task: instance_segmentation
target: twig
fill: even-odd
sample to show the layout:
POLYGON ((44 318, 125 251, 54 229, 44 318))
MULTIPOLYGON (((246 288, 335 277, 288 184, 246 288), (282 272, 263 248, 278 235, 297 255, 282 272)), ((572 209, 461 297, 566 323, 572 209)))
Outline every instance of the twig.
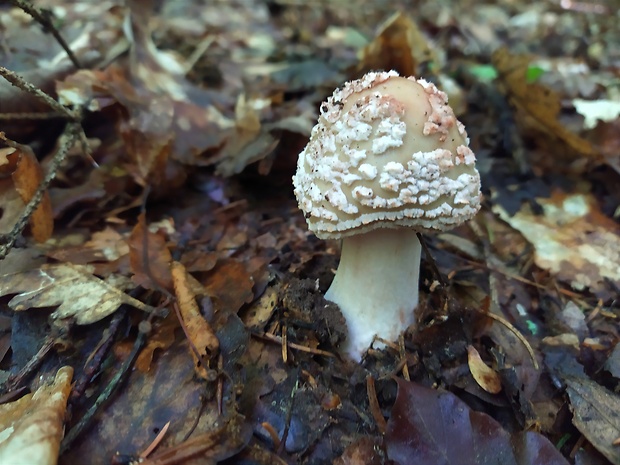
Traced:
POLYGON ((12 3, 33 17, 44 29, 44 31, 49 31, 65 51, 73 64, 77 69, 81 69, 82 66, 77 58, 73 53, 68 45, 57 29, 50 20, 48 16, 44 14, 30 3, 24 0, 11 0, 12 3))
POLYGON ((537 371, 539 369, 539 365, 535 356, 533 349, 525 337, 520 333, 518 329, 514 327, 511 323, 501 316, 491 312, 487 312, 480 310, 475 310, 490 318, 499 322, 512 332, 517 338, 523 344, 530 356, 534 367, 537 371))
POLYGON ((295 383, 292 388, 289 396, 290 402, 287 409, 285 423, 284 428, 280 442, 276 450, 277 455, 282 455, 285 449, 286 444, 290 428, 292 417, 293 410, 294 406, 295 396, 299 387, 299 378, 300 370, 301 369, 297 368, 295 377, 296 379, 295 383))
POLYGON ((386 434, 387 429, 387 425, 386 421, 381 412, 377 396, 376 391, 374 379, 371 375, 366 378, 367 395, 369 403, 370 410, 373 417, 376 423, 378 431, 382 435, 386 434))
POLYGON ((127 314, 126 306, 121 306, 115 313, 109 324, 104 331, 101 339, 94 351, 88 358, 84 366, 82 375, 75 380, 73 388, 70 395, 70 405, 75 405, 82 396, 93 378, 100 370, 104 360, 116 339, 121 324, 124 320, 127 314))
POLYGON ((169 420, 164 426, 156 437, 151 443, 139 456, 142 459, 147 458, 157 447, 160 444, 168 430, 171 423, 169 420))
POLYGON ((55 340, 53 336, 48 336, 44 341, 42 346, 38 351, 19 372, 14 377, 10 377, 6 385, 6 391, 10 392, 14 390, 29 376, 40 366, 53 347, 55 340))
POLYGON ((0 113, 0 120, 9 120, 7 121, 16 120, 45 120, 50 119, 65 118, 66 115, 55 112, 47 112, 45 113, 0 113))
POLYGON ((402 333, 399 337, 398 343, 399 351, 399 356, 401 360, 405 359, 405 363, 402 366, 402 371, 403 377, 406 381, 410 381, 410 376, 407 363, 407 356, 404 343, 404 337, 402 333))
MULTIPOLYGON (((286 346, 289 348, 317 355, 321 355, 329 357, 335 357, 336 355, 330 352, 305 346, 291 342, 287 342, 286 346)), ((251 335, 272 342, 282 345, 282 338, 278 336, 267 333, 256 333, 252 332, 251 335)))
POLYGON ((0 261, 6 256, 14 244, 17 238, 24 228, 41 201, 46 190, 51 182, 55 177, 60 166, 64 161, 69 150, 79 136, 81 129, 80 125, 76 123, 72 123, 67 126, 63 135, 67 138, 54 156, 51 162, 48 172, 35 193, 26 206, 23 212, 13 228, 6 236, 6 242, 0 246, 0 261))
MULTIPOLYGON (((118 371, 113 377, 108 385, 96 400, 94 404, 88 409, 78 423, 70 429, 61 444, 60 454, 66 452, 77 438, 90 424, 99 410, 104 404, 114 393, 128 374, 133 364, 146 340, 147 332, 140 329, 137 337, 131 352, 118 371)), ((153 316, 151 313, 148 318, 144 321, 148 323, 153 316)), ((141 323, 139 327, 142 329, 144 325, 141 323)))
POLYGON ((11 84, 33 95, 43 101, 54 110, 73 121, 79 121, 81 118, 81 111, 73 111, 64 106, 34 85, 26 81, 20 76, 4 67, 0 66, 0 75, 4 77, 11 84))

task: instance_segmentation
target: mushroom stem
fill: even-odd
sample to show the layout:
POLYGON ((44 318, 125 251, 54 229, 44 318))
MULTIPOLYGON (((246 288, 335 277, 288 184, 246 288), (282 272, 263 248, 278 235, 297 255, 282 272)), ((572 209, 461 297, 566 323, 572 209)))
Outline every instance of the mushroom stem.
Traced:
POLYGON ((400 333, 415 321, 414 311, 418 303, 418 292, 421 246, 415 231, 403 229, 386 229, 382 228, 343 239, 340 263, 335 277, 326 295, 326 299, 339 305, 348 325, 348 336, 346 345, 342 350, 358 362, 373 340, 375 335, 390 341, 396 340, 400 333))

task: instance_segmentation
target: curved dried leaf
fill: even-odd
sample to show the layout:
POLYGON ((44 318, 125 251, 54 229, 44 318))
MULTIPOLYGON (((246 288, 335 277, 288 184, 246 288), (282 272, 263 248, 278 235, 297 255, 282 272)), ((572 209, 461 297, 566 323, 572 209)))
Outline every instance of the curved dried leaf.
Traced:
POLYGON ((37 269, 7 274, 0 277, 0 295, 18 294, 9 301, 9 306, 16 311, 21 311, 36 307, 59 306, 52 315, 56 319, 74 317, 77 324, 84 325, 96 322, 111 314, 122 304, 127 304, 139 309, 150 312, 153 308, 125 294, 120 290, 131 284, 129 280, 117 275, 110 276, 105 280, 98 278, 92 274, 93 267, 89 266, 66 264, 46 264, 37 269))
POLYGON ((490 367, 483 361, 478 352, 471 344, 467 349, 468 353, 468 366, 473 377, 479 386, 486 391, 492 394, 496 394, 500 392, 502 388, 501 381, 499 374, 490 367))
POLYGON ((172 267, 172 276, 174 283, 174 288, 177 301, 187 336, 199 354, 192 353, 198 375, 205 379, 207 378, 206 368, 200 359, 209 359, 219 351, 219 341, 210 325, 201 314, 195 299, 196 295, 192 288, 192 284, 200 286, 200 283, 192 283, 193 278, 187 273, 183 265, 178 262, 173 262, 172 267))
MULTIPOLYGON (((12 159, 17 161, 15 169, 11 174, 12 179, 16 190, 25 204, 29 202, 35 194, 44 178, 42 169, 35 155, 30 147, 10 141, 5 137, 3 133, 0 133, 0 139, 8 143, 8 144, 17 151, 9 154, 12 159)), ((41 200, 37 208, 30 217, 30 223, 32 235, 37 242, 44 242, 51 237, 53 230, 53 215, 51 201, 48 192, 44 192, 41 200)))
POLYGON ((57 463, 60 442, 64 433, 64 422, 66 405, 71 386, 73 371, 72 367, 62 367, 58 371, 52 384, 40 387, 34 394, 29 394, 12 403, 0 405, 0 464, 54 465, 57 463))

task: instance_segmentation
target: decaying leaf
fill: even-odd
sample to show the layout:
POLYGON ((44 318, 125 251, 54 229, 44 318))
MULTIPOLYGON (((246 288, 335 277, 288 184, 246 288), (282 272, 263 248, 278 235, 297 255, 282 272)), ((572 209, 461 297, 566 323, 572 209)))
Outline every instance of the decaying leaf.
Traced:
POLYGON ((583 289, 588 287, 595 291, 605 289, 604 278, 620 284, 620 227, 614 221, 607 217, 599 210, 596 200, 590 194, 566 194, 558 190, 549 198, 537 198, 536 202, 542 207, 543 215, 536 215, 527 204, 512 217, 500 204, 493 205, 493 211, 525 237, 535 248, 535 260, 537 265, 554 273, 558 279, 570 282, 575 289, 583 289))
POLYGON ((214 303, 217 308, 232 312, 237 312, 244 303, 249 303, 253 297, 252 289, 254 284, 252 276, 248 272, 243 264, 233 259, 226 259, 218 263, 215 269, 210 272, 208 277, 204 284, 207 291, 208 295, 214 298, 214 303))
POLYGON ((167 246, 165 237, 158 232, 154 233, 147 229, 145 215, 141 214, 138 222, 134 228, 129 239, 130 255, 130 262, 131 270, 134 274, 132 278, 135 284, 140 285, 148 289, 156 290, 172 288, 172 278, 170 268, 170 264, 172 260, 171 254, 167 246))
POLYGON ((438 65, 438 57, 417 25, 411 18, 403 13, 397 12, 381 25, 375 39, 363 49, 358 67, 359 72, 382 69, 388 70, 393 69, 405 76, 418 76, 420 65, 429 63, 438 65))
POLYGON ((485 363, 481 358, 479 353, 473 346, 469 345, 467 349, 468 353, 468 364, 471 373, 478 385, 491 394, 496 394, 500 392, 502 388, 499 374, 485 363))
MULTIPOLYGON (((0 131, 0 139, 11 147, 0 152, 0 166, 7 164, 14 165, 15 169, 12 171, 11 176, 15 188, 25 205, 30 201, 37 191, 39 186, 44 178, 42 169, 36 157, 32 151, 28 146, 16 143, 7 139, 4 134, 0 131)), ((44 242, 51 237, 53 230, 53 215, 51 203, 49 195, 46 190, 37 208, 30 218, 31 231, 34 238, 37 242, 44 242)))
POLYGON ((143 373, 149 373, 154 356, 155 351, 168 349, 175 342, 175 333, 179 326, 178 319, 174 313, 170 312, 164 319, 154 322, 153 326, 153 330, 148 339, 145 346, 140 352, 135 363, 135 367, 143 373))
POLYGON ((96 322, 111 314, 122 304, 126 304, 147 312, 153 311, 153 308, 129 296, 122 291, 130 285, 130 281, 118 275, 112 275, 104 280, 92 275, 93 266, 65 264, 46 264, 37 269, 7 274, 0 276, 0 295, 18 294, 7 303, 14 311, 21 311, 36 307, 59 306, 51 316, 57 319, 74 317, 77 324, 84 325, 96 322))
MULTIPOLYGON (((535 82, 528 82, 527 75, 532 58, 526 55, 513 55, 503 46, 492 54, 492 62, 498 72, 500 82, 509 101, 522 114, 518 121, 529 129, 537 131, 554 138, 566 148, 595 162, 600 162, 602 159, 596 149, 586 140, 564 127, 558 120, 561 107, 560 97, 550 89, 535 82)), ((552 151, 559 156, 565 156, 566 150, 557 150, 552 151)))
POLYGON ((73 369, 65 366, 59 369, 52 384, 41 386, 34 394, 29 394, 11 403, 0 405, 0 464, 56 465, 57 461, 60 442, 64 434, 64 425, 66 404, 71 388, 73 369))
POLYGON ((614 394, 592 380, 584 378, 566 378, 567 392, 571 402, 570 406, 573 413, 573 423, 577 428, 592 444, 600 452, 612 463, 616 465, 620 464, 620 449, 613 443, 620 435, 620 398, 618 394, 614 394))
POLYGON ((388 458, 398 465, 408 465, 414 463, 440 465, 460 464, 545 465, 568 465, 568 463, 549 441, 541 435, 533 432, 524 432, 511 435, 495 420, 486 414, 474 411, 452 393, 428 388, 415 383, 398 380, 398 393, 388 425, 385 441, 388 458))
POLYGON ((173 262, 171 268, 174 287, 181 318, 182 318, 184 330, 192 346, 198 353, 191 349, 191 353, 194 360, 197 373, 203 378, 207 379, 207 373, 204 361, 207 361, 217 354, 219 349, 219 341, 210 325, 201 314, 195 299, 196 295, 194 289, 196 286, 203 287, 198 283, 187 273, 184 266, 178 262, 173 262))

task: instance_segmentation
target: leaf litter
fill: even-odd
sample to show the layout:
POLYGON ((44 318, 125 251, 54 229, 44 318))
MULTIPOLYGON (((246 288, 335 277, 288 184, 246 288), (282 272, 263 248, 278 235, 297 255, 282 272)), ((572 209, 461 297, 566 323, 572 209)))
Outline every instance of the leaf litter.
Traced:
MULTIPOLYGON (((618 221, 619 214, 616 64, 618 33, 609 4, 420 3, 414 19, 400 6, 372 2, 359 8, 337 2, 312 6, 287 2, 106 2, 96 6, 52 0, 45 2, 83 67, 75 71, 61 48, 16 6, 0 6, 2 63, 68 105, 88 109, 83 123, 91 155, 86 158, 78 146, 71 150, 29 227, 0 265, 0 314, 10 325, 0 329, 0 373, 6 385, 37 388, 35 380, 72 366, 79 391, 68 400, 66 428, 81 433, 59 453, 48 447, 44 463, 128 463, 141 457, 147 463, 336 463, 340 464, 427 463, 560 463, 594 457, 616 464, 618 431, 612 414, 618 401, 618 221), (311 237, 291 195, 290 178, 323 99, 339 84, 371 68, 388 68, 425 77, 441 86, 466 124, 482 177, 486 204, 474 223, 432 239, 421 270, 421 322, 398 342, 380 350, 371 348, 360 366, 339 358, 338 347, 347 333, 340 313, 323 298, 337 266, 339 245, 311 237), (80 421, 119 376, 125 381, 98 409, 97 427, 80 421), (38 336, 50 332, 42 347, 38 336)), ((57 115, 41 123, 48 109, 22 91, 1 84, 0 121, 8 142, 0 150, 0 232, 9 232, 50 164, 63 126, 57 115)))

